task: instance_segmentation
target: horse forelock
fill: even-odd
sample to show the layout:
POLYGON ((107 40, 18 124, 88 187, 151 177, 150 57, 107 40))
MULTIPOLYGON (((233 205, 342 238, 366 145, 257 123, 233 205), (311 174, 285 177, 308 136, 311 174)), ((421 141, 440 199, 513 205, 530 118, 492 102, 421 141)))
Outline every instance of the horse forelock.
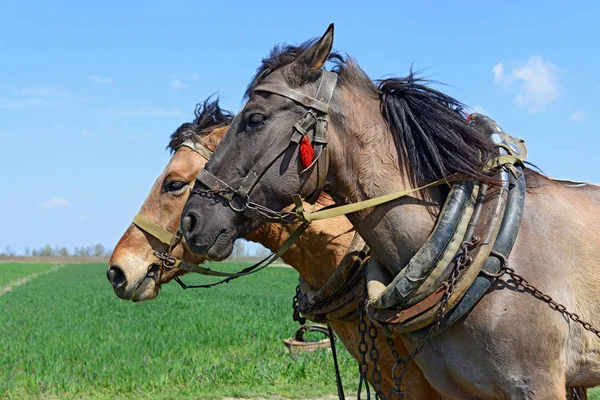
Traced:
POLYGON ((202 103, 197 103, 194 113, 194 121, 182 124, 170 137, 170 141, 167 147, 172 153, 176 152, 184 142, 190 140, 197 143, 204 137, 211 136, 215 133, 220 133, 217 144, 226 129, 223 129, 223 131, 215 132, 218 128, 224 128, 230 125, 234 117, 232 112, 223 109, 219 106, 218 99, 211 101, 211 96, 202 103))

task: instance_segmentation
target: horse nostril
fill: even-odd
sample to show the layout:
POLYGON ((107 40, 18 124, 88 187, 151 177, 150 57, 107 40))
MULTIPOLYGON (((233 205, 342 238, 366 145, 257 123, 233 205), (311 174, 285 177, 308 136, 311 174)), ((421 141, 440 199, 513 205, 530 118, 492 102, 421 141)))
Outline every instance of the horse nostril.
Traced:
POLYGON ((107 277, 115 289, 118 289, 126 285, 126 278, 124 273, 120 267, 113 265, 108 269, 107 273, 107 277))
POLYGON ((181 223, 181 227, 182 231, 186 236, 190 234, 194 229, 196 225, 197 221, 196 217, 192 214, 191 213, 187 213, 182 219, 181 223))

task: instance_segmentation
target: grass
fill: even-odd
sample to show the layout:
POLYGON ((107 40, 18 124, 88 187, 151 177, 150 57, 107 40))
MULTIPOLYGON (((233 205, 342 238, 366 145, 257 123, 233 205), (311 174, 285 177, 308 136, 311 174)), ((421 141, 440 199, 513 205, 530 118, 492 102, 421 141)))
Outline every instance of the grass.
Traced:
MULTIPOLYGON (((53 273, 43 276, 0 296, 0 398, 30 398, 41 397, 64 398, 205 398, 244 397, 278 395, 293 398, 303 398, 336 393, 333 369, 328 350, 302 354, 293 358, 285 352, 282 340, 292 336, 297 326, 291 319, 291 299, 297 280, 297 273, 291 269, 270 268, 258 274, 209 290, 183 291, 173 284, 165 286, 159 297, 153 301, 135 304, 119 300, 113 293, 105 277, 105 265, 68 265, 53 273)), ((356 383, 356 363, 345 350, 340 349, 340 361, 347 390, 353 391, 356 383)), ((0 276, 4 277, 5 265, 0 265, 0 276)))
MULTIPOLYGON (((174 284, 166 285, 157 300, 136 304, 119 300, 113 293, 105 277, 105 265, 68 265, 58 271, 39 277, 0 296, 0 399, 43 398, 84 398, 165 399, 247 397, 277 395, 292 398, 306 398, 335 393, 335 383, 329 350, 324 350, 292 357, 284 351, 282 339, 292 336, 297 326, 291 319, 291 299, 297 280, 296 271, 280 268, 269 268, 258 274, 209 290, 183 291, 174 284)), ((53 265, 0 264, 0 283, 22 278, 23 274, 48 271, 53 265)), ((356 363, 345 350, 340 348, 340 361, 347 394, 354 393, 357 381, 356 363)), ((600 391, 591 391, 590 399, 600 400, 600 391)), ((220 264, 221 269, 234 269, 240 266, 220 264)))
POLYGON ((0 263, 0 289, 9 283, 25 277, 32 274, 37 273, 42 273, 47 271, 51 269, 55 264, 35 264, 13 263, 0 263))

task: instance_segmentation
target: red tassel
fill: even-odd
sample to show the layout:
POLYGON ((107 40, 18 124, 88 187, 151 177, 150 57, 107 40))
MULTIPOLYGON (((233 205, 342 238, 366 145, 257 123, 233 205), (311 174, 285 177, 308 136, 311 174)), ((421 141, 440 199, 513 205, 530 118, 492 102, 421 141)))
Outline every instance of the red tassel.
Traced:
POLYGON ((466 119, 468 123, 469 122, 472 120, 472 114, 469 114, 466 119))
POLYGON ((308 138, 304 136, 300 141, 299 152, 301 162, 304 168, 308 167, 312 164, 314 157, 314 150, 308 138))

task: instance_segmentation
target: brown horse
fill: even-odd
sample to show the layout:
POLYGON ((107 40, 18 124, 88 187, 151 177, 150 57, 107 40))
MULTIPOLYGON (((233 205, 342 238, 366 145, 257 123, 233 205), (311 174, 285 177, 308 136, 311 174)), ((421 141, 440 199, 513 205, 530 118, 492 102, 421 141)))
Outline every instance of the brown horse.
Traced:
MULTIPOLYGON (((139 212, 169 231, 175 232, 179 224, 180 216, 195 178, 207 161, 197 152, 181 144, 189 139, 199 143, 213 151, 227 129, 219 126, 229 122, 228 113, 221 111, 217 103, 206 103, 196 111, 196 121, 192 124, 184 124, 172 135, 169 147, 174 155, 155 183, 139 212)), ((141 301, 153 299, 158 295, 161 285, 182 274, 181 270, 166 269, 160 265, 153 251, 165 251, 165 246, 152 236, 132 224, 119 241, 111 257, 107 275, 119 297, 126 300, 141 301)), ((314 224, 307 230, 301 240, 282 256, 285 261, 296 269, 311 286, 319 288, 327 281, 345 254, 353 237, 351 224, 345 217, 314 224)), ((257 242, 274 251, 278 249, 287 238, 294 227, 275 224, 264 224, 256 231, 247 236, 248 240, 257 242)), ((406 384, 411 389, 407 399, 437 399, 441 398, 430 386, 416 365, 412 362, 407 372, 406 384)), ((359 360, 358 350, 359 336, 357 330, 357 319, 344 322, 330 321, 333 329, 352 355, 359 360)), ((385 378, 381 387, 387 391, 391 388, 391 370, 394 362, 390 355, 383 354, 378 365, 385 378)), ((193 253, 182 243, 173 250, 172 255, 193 263, 202 263, 206 259, 193 253)), ((334 203, 325 195, 319 199, 319 206, 326 206, 334 203)), ((406 348, 400 340, 396 340, 395 345, 401 354, 406 355, 406 348)), ((385 345, 385 336, 380 330, 376 340, 380 347, 385 345)))
MULTIPOLYGON (((219 195, 231 201, 219 201, 198 195, 215 189, 198 181, 185 207, 181 226, 191 250, 217 260, 227 256, 235 239, 257 228, 264 221, 247 212, 246 199, 276 212, 291 203, 291 194, 310 195, 317 188, 318 174, 299 157, 293 127, 303 116, 328 113, 327 182, 335 202, 356 202, 416 187, 456 173, 493 184, 480 168, 495 152, 484 135, 466 123, 459 102, 413 77, 383 80, 377 87, 354 61, 332 53, 333 25, 321 39, 298 47, 277 48, 263 63, 248 90, 248 100, 203 171, 228 185, 240 182, 239 189, 228 189, 219 195), (337 80, 330 103, 314 93, 328 93, 323 67, 328 60, 334 63, 337 80)), ((490 291, 466 317, 431 339, 415 360, 437 392, 456 399, 564 399, 566 386, 590 387, 600 384, 600 339, 509 280, 498 279, 490 291)), ((512 268, 595 327, 600 327, 600 245, 600 189, 596 187, 568 187, 527 169, 528 191, 520 231, 508 262, 512 268)), ((449 190, 443 185, 348 216, 375 256, 370 259, 381 265, 383 283, 388 284, 426 242, 449 190)), ((410 350, 419 344, 407 335, 400 336, 410 350)), ((368 271, 378 266, 370 263, 368 271)))

